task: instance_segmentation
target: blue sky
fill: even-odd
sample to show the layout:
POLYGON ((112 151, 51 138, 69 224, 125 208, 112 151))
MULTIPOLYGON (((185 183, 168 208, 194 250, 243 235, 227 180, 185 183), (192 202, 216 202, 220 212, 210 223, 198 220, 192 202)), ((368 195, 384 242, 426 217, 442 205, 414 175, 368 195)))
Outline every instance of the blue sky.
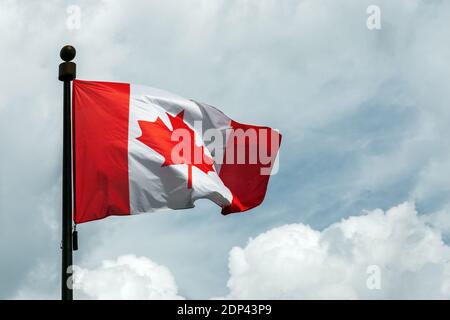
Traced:
MULTIPOLYGON (((321 297, 373 297, 357 282, 364 266, 351 262, 346 270, 355 270, 345 289, 328 290, 327 276, 319 276, 310 287, 301 282, 294 288, 285 288, 282 280, 256 269, 246 278, 236 271, 242 261, 250 262, 257 243, 281 243, 289 224, 308 225, 315 230, 304 234, 323 235, 319 242, 333 242, 328 230, 345 231, 354 221, 363 230, 366 223, 379 223, 376 209, 389 210, 381 222, 393 226, 392 237, 368 231, 348 245, 355 250, 366 237, 373 236, 374 252, 378 237, 386 237, 386 248, 404 252, 412 240, 400 232, 395 221, 413 222, 412 237, 436 240, 428 245, 438 252, 412 271, 404 267, 404 261, 416 261, 414 257, 364 258, 366 262, 395 270, 400 279, 410 279, 417 286, 406 290, 395 280, 375 297, 408 297, 424 288, 432 273, 423 271, 435 266, 442 277, 435 281, 442 284, 448 279, 448 246, 435 239, 446 240, 449 232, 450 151, 448 147, 450 86, 449 42, 450 4, 443 1, 406 0, 392 1, 323 0, 159 1, 48 1, 44 3, 2 0, 0 4, 1 53, 0 134, 0 298, 58 298, 61 147, 62 87, 56 78, 60 47, 69 43, 77 48, 77 72, 80 79, 128 82, 162 88, 218 107, 236 121, 277 127, 283 134, 279 173, 271 178, 266 198, 261 206, 247 213, 224 217, 214 204, 200 200, 195 209, 173 213, 111 218, 79 226, 80 249, 75 255, 76 264, 103 279, 101 265, 104 260, 118 261, 121 256, 134 255, 164 266, 172 277, 171 291, 184 298, 243 297, 243 292, 254 293, 250 277, 259 277, 286 295, 263 297, 305 297, 306 288, 325 288, 321 297), (381 8, 381 30, 368 30, 366 9, 373 3, 381 8), (71 4, 81 10, 79 28, 71 29, 66 24, 72 18, 71 4), (341 220, 352 216, 363 218, 341 224, 341 220), (391 218, 405 211, 405 220, 391 218), (408 278, 404 270, 417 275, 408 278)), ((449 292, 437 285, 424 290, 434 297, 448 298, 449 292)), ((295 260, 292 277, 302 277, 303 259, 295 260)), ((78 296, 99 297, 99 292, 84 288, 78 296)), ((129 258, 128 272, 134 273, 133 258, 129 258)), ((292 255, 303 250, 292 245, 292 255)), ((297 236, 305 229, 292 228, 297 236)))

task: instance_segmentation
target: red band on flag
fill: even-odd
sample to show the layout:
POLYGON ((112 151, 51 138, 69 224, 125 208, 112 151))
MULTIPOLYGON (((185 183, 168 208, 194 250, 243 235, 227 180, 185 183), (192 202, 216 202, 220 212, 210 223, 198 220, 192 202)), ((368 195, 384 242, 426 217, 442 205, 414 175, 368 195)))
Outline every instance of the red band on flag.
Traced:
POLYGON ((222 214, 227 214, 246 211, 255 207, 262 203, 264 199, 270 175, 261 175, 261 169, 272 167, 276 158, 281 141, 281 134, 270 128, 243 124, 233 121, 230 124, 232 130, 243 130, 244 132, 249 129, 254 131, 265 130, 269 132, 267 135, 267 141, 263 141, 259 135, 256 135, 256 139, 250 140, 238 141, 232 137, 229 138, 225 151, 225 158, 228 149, 232 148, 234 157, 230 164, 229 159, 225 160, 221 167, 219 175, 224 184, 229 188, 233 196, 231 205, 227 206, 222 209, 222 214), (270 165, 261 163, 259 159, 255 163, 251 163, 250 158, 250 152, 258 152, 264 143, 266 150, 271 159, 270 165), (237 160, 238 147, 244 147, 240 150, 245 150, 245 163, 239 164, 237 160), (271 140, 273 137, 278 140, 275 149, 272 147, 271 140))
POLYGON ((73 84, 73 120, 74 202, 74 219, 76 223, 80 223, 100 219, 110 215, 130 215, 129 194, 128 161, 128 136, 130 84, 85 81, 75 80, 73 84))

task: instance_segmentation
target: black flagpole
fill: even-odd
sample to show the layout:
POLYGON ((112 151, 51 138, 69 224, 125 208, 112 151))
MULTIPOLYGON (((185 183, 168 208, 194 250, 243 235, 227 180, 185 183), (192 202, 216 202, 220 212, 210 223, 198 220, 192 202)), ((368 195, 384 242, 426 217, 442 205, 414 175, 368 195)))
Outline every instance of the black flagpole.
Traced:
POLYGON ((61 59, 65 61, 59 65, 59 74, 58 79, 64 83, 63 114, 63 163, 62 186, 62 241, 61 245, 62 253, 62 267, 61 290, 61 300, 73 300, 72 279, 72 264, 73 260, 72 251, 72 164, 71 122, 71 81, 76 78, 76 64, 70 61, 75 58, 76 52, 74 47, 67 45, 61 49, 60 54, 61 59))

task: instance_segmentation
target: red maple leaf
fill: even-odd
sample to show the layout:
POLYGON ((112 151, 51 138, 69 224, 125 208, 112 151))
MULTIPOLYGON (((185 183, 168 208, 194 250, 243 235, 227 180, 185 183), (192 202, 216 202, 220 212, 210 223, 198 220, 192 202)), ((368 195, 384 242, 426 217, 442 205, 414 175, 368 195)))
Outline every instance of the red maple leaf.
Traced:
POLYGON ((178 115, 174 116, 166 112, 172 125, 173 130, 170 130, 159 117, 153 122, 140 120, 138 123, 143 134, 137 139, 164 157, 165 160, 161 167, 172 165, 187 164, 188 166, 188 189, 192 188, 192 167, 194 166, 201 170, 202 172, 207 173, 214 170, 213 161, 204 151, 204 146, 199 147, 195 143, 195 138, 194 131, 183 121, 184 111, 181 111, 178 115), (173 141, 172 136, 173 132, 177 129, 183 129, 190 136, 189 145, 189 151, 184 154, 181 151, 173 160, 172 152, 174 147, 178 145, 181 141, 173 141))

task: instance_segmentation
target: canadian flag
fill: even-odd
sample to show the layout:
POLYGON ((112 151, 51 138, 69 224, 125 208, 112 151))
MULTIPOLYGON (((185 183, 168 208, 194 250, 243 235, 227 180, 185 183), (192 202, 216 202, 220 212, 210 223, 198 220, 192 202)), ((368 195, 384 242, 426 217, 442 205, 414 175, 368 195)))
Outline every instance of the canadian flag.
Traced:
POLYGON ((73 85, 73 168, 74 190, 74 219, 76 224, 104 218, 111 215, 127 215, 171 209, 193 208, 196 199, 209 199, 222 207, 222 214, 245 211, 257 206, 263 201, 270 175, 277 169, 277 156, 282 136, 275 130, 265 127, 241 124, 232 120, 214 107, 183 98, 165 91, 145 86, 119 83, 74 80, 73 85))

